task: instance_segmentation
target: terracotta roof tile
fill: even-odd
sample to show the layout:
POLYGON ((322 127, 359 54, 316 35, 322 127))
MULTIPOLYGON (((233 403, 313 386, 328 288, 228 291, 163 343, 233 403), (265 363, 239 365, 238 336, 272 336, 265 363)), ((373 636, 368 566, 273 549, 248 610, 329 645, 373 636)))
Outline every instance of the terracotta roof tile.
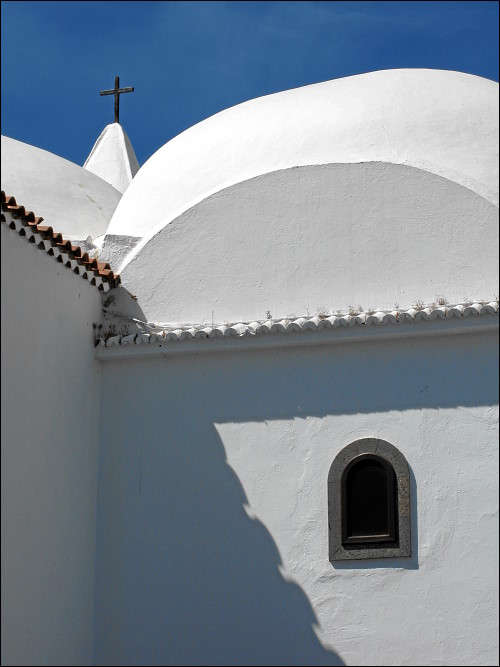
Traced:
POLYGON ((14 197, 5 195, 5 191, 1 191, 1 199, 2 221, 22 236, 27 237, 29 242, 36 243, 40 249, 55 257, 57 261, 63 263, 69 268, 98 287, 102 291, 106 292, 120 284, 120 276, 115 274, 107 262, 99 262, 94 258, 92 258, 78 246, 73 245, 70 240, 64 239, 61 233, 55 232, 51 226, 42 225, 43 217, 38 217, 31 211, 26 211, 24 206, 18 205, 14 197))

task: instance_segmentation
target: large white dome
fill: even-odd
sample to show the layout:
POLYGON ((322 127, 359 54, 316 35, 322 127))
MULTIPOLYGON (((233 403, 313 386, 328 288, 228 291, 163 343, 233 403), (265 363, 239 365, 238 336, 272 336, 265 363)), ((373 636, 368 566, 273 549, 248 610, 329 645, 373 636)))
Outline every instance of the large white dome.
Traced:
POLYGON ((461 73, 426 70, 392 70, 352 77, 264 97, 227 110, 195 126, 164 146, 142 167, 121 200, 112 219, 102 248, 109 254, 115 249, 114 261, 125 288, 137 297, 148 322, 250 321, 274 316, 366 308, 382 310, 441 299, 454 303, 493 297, 498 283, 498 84, 461 73))
POLYGON ((458 72, 420 69, 402 69, 375 72, 325 82, 258 98, 223 111, 192 127, 166 144, 145 163, 121 200, 108 229, 108 234, 147 238, 185 211, 212 194, 250 178, 290 167, 338 163, 383 162, 413 166, 449 179, 474 191, 493 203, 498 204, 498 84, 486 79, 458 72))

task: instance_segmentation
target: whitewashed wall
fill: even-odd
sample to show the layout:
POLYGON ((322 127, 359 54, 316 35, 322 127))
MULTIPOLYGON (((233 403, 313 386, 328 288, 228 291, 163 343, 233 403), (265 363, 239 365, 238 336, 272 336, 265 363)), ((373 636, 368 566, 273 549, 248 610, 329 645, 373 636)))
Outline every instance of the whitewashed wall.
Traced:
POLYGON ((92 665, 96 502, 97 488, 97 434, 99 403, 99 371, 94 359, 92 323, 100 319, 101 309, 98 289, 1 224, 2 320, 2 665, 92 665))
POLYGON ((481 665, 498 665, 497 598, 497 391, 498 335, 484 331, 471 334, 399 339, 241 352, 201 353, 203 342, 191 353, 108 359, 103 364, 96 598, 96 664, 126 664, 481 665), (331 564, 328 559, 327 512, 327 474, 335 455, 354 439, 378 435, 401 449, 411 468, 413 556, 409 559, 331 564))

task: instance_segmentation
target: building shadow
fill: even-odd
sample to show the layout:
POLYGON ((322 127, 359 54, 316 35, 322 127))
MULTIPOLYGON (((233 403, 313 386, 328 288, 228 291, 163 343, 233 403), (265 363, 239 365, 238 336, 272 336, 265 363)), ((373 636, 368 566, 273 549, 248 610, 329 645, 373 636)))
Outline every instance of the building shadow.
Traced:
POLYGON ((196 420, 185 418, 181 428, 166 418, 159 429, 144 419, 141 425, 144 440, 141 447, 127 444, 125 432, 109 447, 102 462, 98 538, 100 556, 97 567, 95 664, 103 665, 344 665, 339 655, 322 646, 314 631, 317 620, 309 599, 299 585, 284 579, 280 571, 282 563, 277 547, 266 527, 246 512, 248 500, 239 479, 227 462, 224 448, 216 430, 201 410, 196 420))

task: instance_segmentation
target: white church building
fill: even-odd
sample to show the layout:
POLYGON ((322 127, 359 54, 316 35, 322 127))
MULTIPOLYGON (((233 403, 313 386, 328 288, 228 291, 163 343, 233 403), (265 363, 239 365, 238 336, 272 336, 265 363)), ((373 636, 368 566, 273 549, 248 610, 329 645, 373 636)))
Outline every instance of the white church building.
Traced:
POLYGON ((498 83, 452 71, 401 69, 352 76, 258 98, 216 114, 169 141, 139 169, 130 140, 117 122, 104 129, 83 167, 11 138, 2 139, 2 665, 498 665, 498 83))

